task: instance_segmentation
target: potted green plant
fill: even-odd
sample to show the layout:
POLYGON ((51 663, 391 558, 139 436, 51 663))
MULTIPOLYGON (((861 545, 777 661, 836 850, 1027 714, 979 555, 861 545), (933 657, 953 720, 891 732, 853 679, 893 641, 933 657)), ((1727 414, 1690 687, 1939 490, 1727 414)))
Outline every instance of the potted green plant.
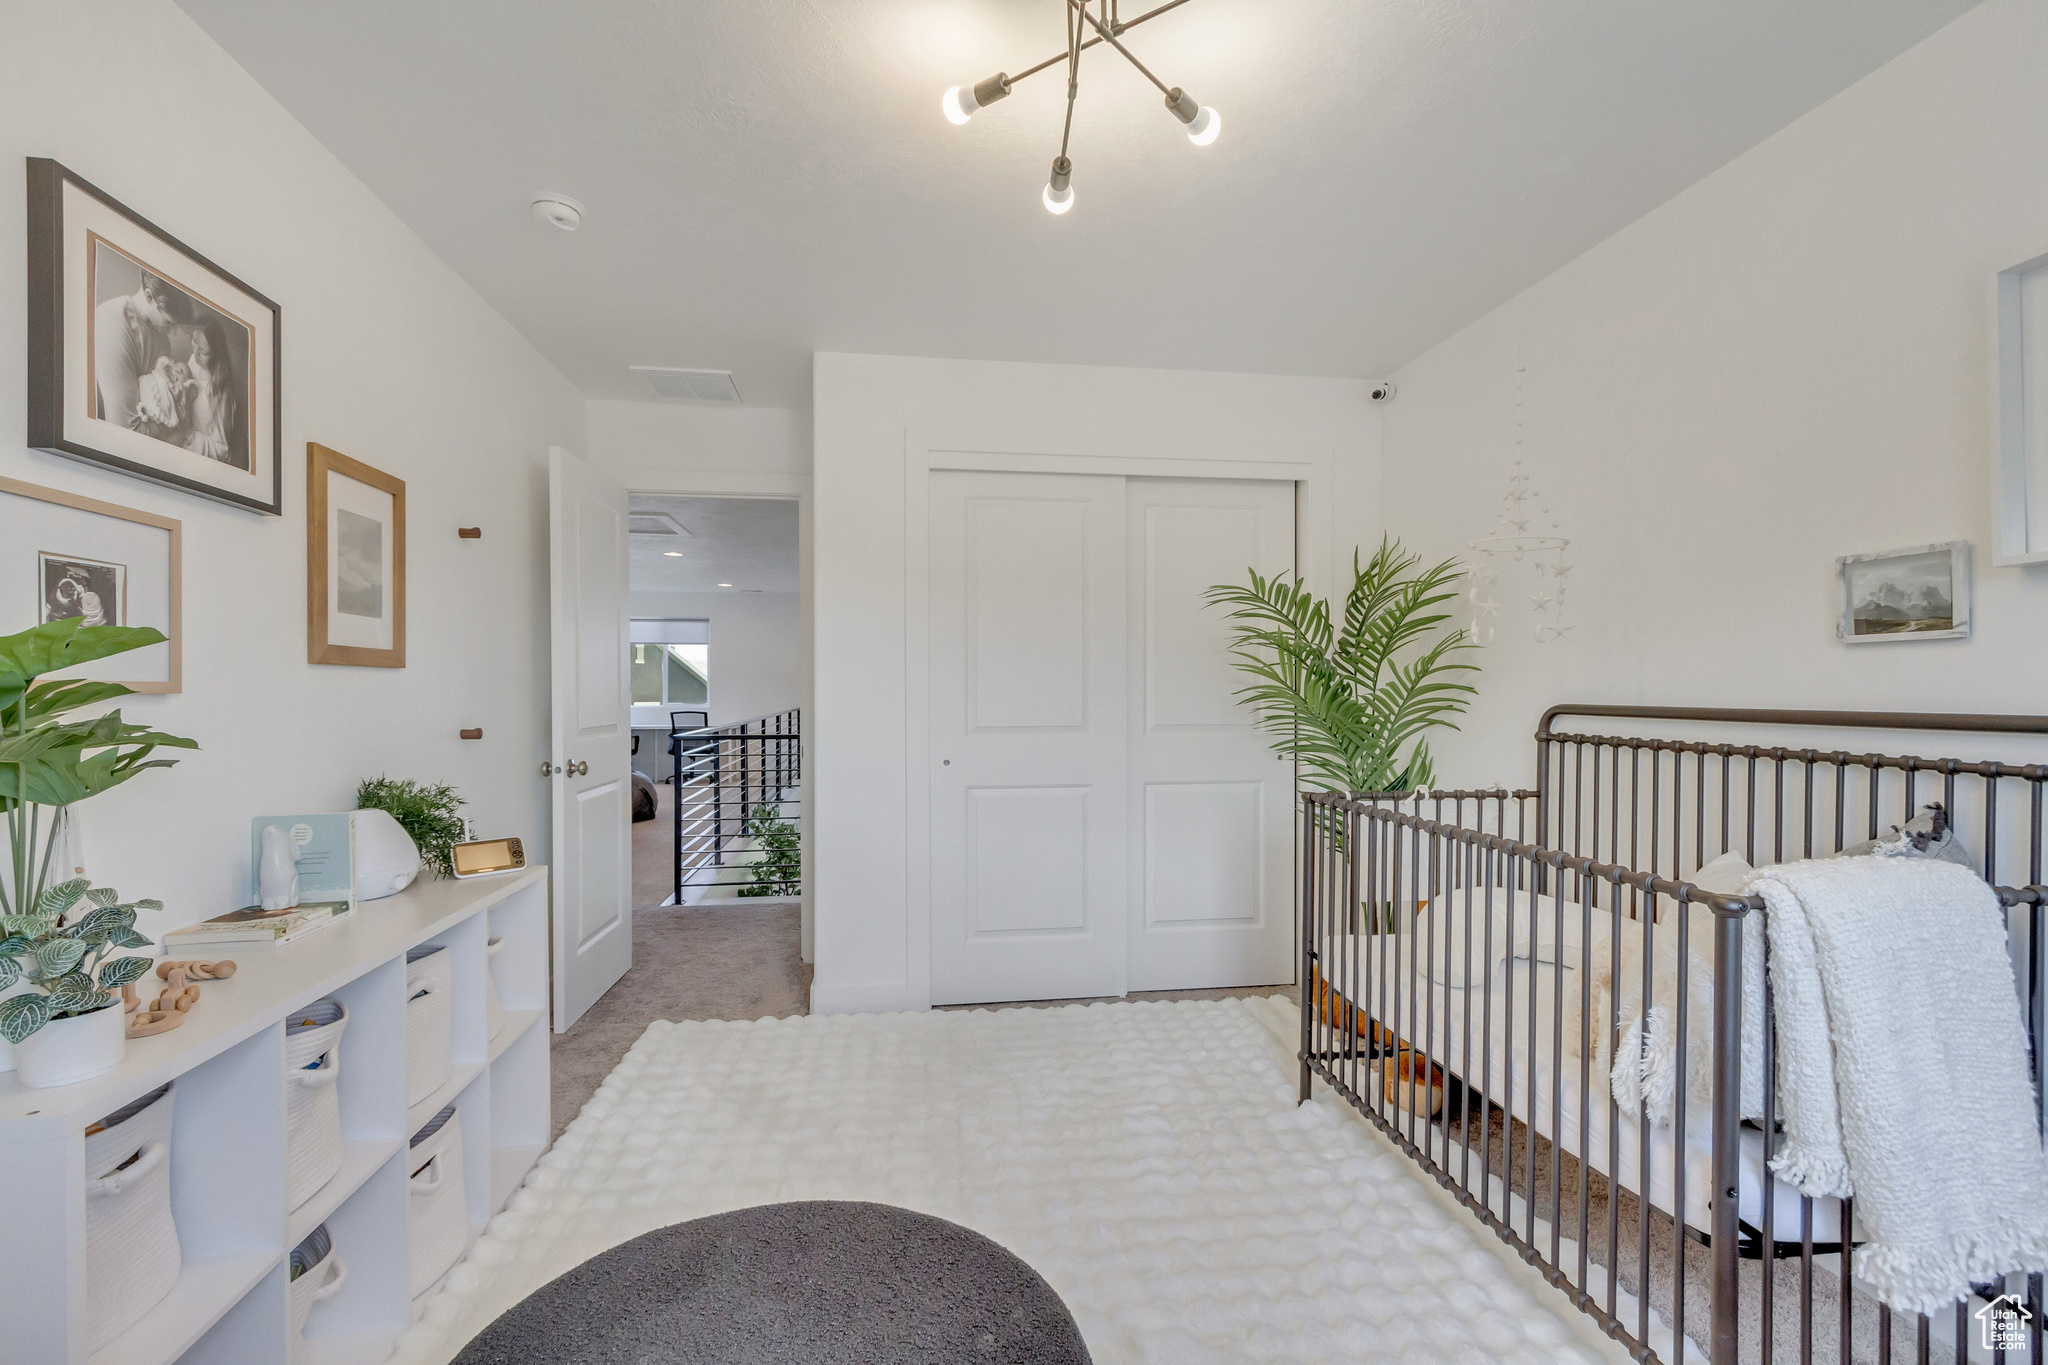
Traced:
POLYGON ((1218 584, 1206 593, 1210 605, 1229 607, 1235 665, 1255 680, 1237 694, 1253 709, 1274 750, 1297 761, 1304 783, 1350 793, 1405 791, 1432 785, 1434 774, 1425 731, 1438 726, 1453 728, 1477 690, 1455 676, 1478 668, 1457 656, 1473 647, 1462 629, 1437 632, 1450 615, 1435 608, 1455 597, 1460 566, 1452 559, 1419 571, 1420 559, 1385 537, 1369 563, 1354 556, 1354 580, 1344 601, 1341 624, 1333 621, 1330 604, 1297 581, 1250 572, 1248 585, 1218 584))
POLYGON ((356 796, 357 808, 386 811, 411 837, 419 851, 422 863, 439 877, 452 877, 451 846, 466 839, 466 821, 457 812, 466 802, 453 787, 380 777, 361 781, 356 796))
POLYGON ((120 683, 44 677, 165 640, 154 628, 85 626, 73 617, 0 638, 0 817, 4 817, 10 858, 0 882, 0 1020, 0 1070, 20 1066, 24 1084, 61 1084, 106 1070, 119 1063, 125 1042, 117 988, 148 970, 148 958, 112 956, 115 949, 146 946, 151 942, 134 930, 136 909, 160 907, 153 901, 122 902, 112 890, 92 888, 53 864, 62 835, 62 810, 153 768, 170 766, 173 760, 150 757, 160 747, 197 748, 196 742, 126 722, 118 710, 76 721, 64 715, 132 692, 120 683))

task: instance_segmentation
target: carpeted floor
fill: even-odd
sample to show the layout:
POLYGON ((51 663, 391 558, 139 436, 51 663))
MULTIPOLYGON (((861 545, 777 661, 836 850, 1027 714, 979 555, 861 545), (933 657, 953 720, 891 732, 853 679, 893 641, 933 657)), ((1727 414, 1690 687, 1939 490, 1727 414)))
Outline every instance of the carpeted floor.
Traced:
POLYGON ((1295 1010, 1275 999, 653 1024, 398 1341, 400 1365, 443 1365, 475 1331, 559 1273, 649 1230, 733 1209, 790 1200, 862 1200, 910 1208, 979 1231, 1032 1265, 1069 1306, 1097 1365, 1223 1365, 1227 1362, 1590 1365, 1618 1354, 1564 1298, 1534 1279, 1493 1235, 1457 1212, 1394 1146, 1326 1100, 1295 1105, 1295 1010))
POLYGON ((654 820, 635 822, 632 826, 632 897, 635 906, 659 906, 671 898, 674 886, 673 849, 675 845, 673 815, 674 788, 664 783, 656 783, 657 811, 654 820))
POLYGON ((652 1020, 746 1020, 806 1013, 812 969, 799 960, 799 908, 787 905, 762 908, 726 905, 710 908, 639 907, 634 912, 634 965, 568 1032, 552 1036, 552 1134, 557 1138, 652 1020))

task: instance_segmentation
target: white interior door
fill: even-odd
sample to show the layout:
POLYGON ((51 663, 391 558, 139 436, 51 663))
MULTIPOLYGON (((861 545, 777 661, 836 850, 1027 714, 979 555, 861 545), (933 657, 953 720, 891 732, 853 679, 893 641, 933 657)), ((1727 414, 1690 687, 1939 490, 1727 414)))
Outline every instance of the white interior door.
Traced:
POLYGON ((1244 581, 1249 568, 1270 575, 1294 569, 1293 484, 1272 482, 1132 479, 1127 484, 1129 767, 1129 990, 1156 990, 1263 985, 1291 981, 1294 974, 1292 891, 1293 767, 1273 753, 1234 694, 1247 680, 1232 667, 1223 613, 1203 603, 1210 585, 1244 581))
POLYGON ((550 452, 552 743, 545 774, 552 786, 553 1014, 555 1031, 566 1031, 631 965, 630 750, 627 493, 566 451, 556 447, 550 452))
POLYGON ((930 487, 931 980, 934 1004, 1118 995, 1124 992, 1126 931, 1125 646, 1125 511, 1121 478, 935 472, 930 487))

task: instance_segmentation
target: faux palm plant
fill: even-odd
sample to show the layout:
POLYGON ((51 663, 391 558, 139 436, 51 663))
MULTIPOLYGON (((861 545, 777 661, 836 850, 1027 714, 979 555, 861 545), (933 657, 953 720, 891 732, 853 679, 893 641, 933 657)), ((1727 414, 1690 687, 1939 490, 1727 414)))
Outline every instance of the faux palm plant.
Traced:
POLYGON ((1252 708, 1275 750, 1296 760, 1307 783, 1344 792, 1404 791, 1433 784, 1434 775, 1425 732, 1433 727, 1453 727, 1477 690, 1458 676, 1478 669, 1459 656, 1473 646, 1460 629, 1440 630, 1451 614, 1438 608, 1456 597, 1457 562, 1451 559, 1427 568, 1395 540, 1385 538, 1368 563, 1354 555, 1354 580, 1343 602, 1341 624, 1333 620, 1330 603, 1282 574, 1268 578, 1252 570, 1248 584, 1218 584, 1205 595, 1210 605, 1228 608, 1236 666, 1256 680, 1237 694, 1252 708))
POLYGON ((88 1013, 111 1002, 111 989, 137 977, 149 964, 142 958, 109 959, 112 949, 148 945, 133 928, 137 908, 158 908, 156 901, 121 902, 118 894, 70 877, 52 884, 52 865, 61 835, 60 810, 173 760, 150 757, 160 747, 196 748, 194 741, 125 722, 118 709, 92 719, 65 721, 63 714, 131 693, 123 684, 73 679, 40 680, 43 676, 165 640, 160 632, 147 628, 84 625, 73 617, 0 638, 0 815, 4 815, 10 857, 0 888, 0 992, 25 978, 39 990, 0 1002, 0 1034, 17 1043, 52 1018, 88 1013))

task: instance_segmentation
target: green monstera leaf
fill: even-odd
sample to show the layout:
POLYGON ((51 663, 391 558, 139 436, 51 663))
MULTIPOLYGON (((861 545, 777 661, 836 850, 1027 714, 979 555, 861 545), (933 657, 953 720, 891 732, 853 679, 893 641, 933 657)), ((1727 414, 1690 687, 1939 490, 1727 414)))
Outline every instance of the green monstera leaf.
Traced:
POLYGON ((5 712, 13 710, 36 678, 131 650, 164 642, 167 637, 155 629, 145 627, 85 626, 82 617, 50 622, 0 639, 0 719, 17 726, 20 721, 5 712))
POLYGON ((48 997, 38 994, 22 994, 0 1001, 0 1037, 5 1037, 10 1043, 19 1044, 49 1021, 53 1014, 48 997))

